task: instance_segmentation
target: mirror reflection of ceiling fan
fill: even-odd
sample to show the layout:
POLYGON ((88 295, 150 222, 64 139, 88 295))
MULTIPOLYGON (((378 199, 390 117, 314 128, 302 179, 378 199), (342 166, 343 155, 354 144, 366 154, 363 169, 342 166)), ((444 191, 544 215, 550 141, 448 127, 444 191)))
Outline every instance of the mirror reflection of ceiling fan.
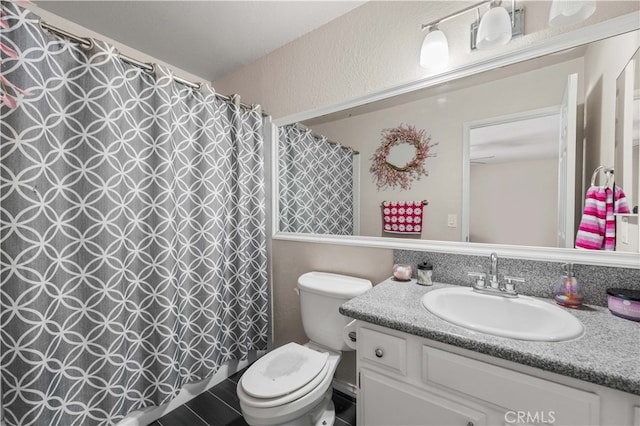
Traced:
POLYGON ((495 158, 495 155, 490 155, 492 156, 487 156, 475 158, 470 159, 470 163, 473 164, 486 164, 486 162, 479 160, 485 160, 495 158))

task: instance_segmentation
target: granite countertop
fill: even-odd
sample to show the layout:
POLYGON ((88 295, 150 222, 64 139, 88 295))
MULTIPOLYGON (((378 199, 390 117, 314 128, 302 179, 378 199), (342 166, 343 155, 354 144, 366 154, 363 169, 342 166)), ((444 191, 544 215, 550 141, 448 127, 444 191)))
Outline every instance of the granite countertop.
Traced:
MULTIPOLYGON (((579 319, 585 327, 585 334, 579 338, 564 342, 538 342, 509 339, 472 331, 452 324, 428 312, 421 304, 421 298, 427 291, 452 286, 438 283, 428 287, 415 284, 415 279, 408 282, 399 282, 388 279, 367 292, 343 304, 339 310, 342 314, 353 318, 510 361, 590 382, 626 392, 640 395, 640 323, 627 320, 612 315, 607 308, 596 306, 584 306, 579 309, 564 308, 579 319)), ((548 303, 555 303, 550 298, 548 303)))

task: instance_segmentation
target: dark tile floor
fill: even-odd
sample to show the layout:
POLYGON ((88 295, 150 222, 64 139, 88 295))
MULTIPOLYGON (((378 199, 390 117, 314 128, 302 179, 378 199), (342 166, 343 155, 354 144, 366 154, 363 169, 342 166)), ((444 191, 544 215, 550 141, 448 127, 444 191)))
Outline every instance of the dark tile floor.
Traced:
MULTIPOLYGON (((247 424, 242 417, 236 391, 237 382, 244 371, 244 369, 200 395, 157 420, 148 426, 242 426, 247 424)), ((355 426, 356 420, 356 410, 355 401, 349 396, 334 390, 333 397, 336 413, 336 419, 335 426, 355 426)))

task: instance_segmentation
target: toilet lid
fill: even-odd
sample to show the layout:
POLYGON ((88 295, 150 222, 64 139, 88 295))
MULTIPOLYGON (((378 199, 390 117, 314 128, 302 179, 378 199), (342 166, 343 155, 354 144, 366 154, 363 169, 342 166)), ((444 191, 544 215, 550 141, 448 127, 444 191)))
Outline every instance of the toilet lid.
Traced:
POLYGON ((295 391, 308 383, 320 373, 327 362, 329 354, 315 351, 292 342, 274 350, 256 361, 245 373, 242 378, 243 389, 249 395, 256 398, 276 398, 295 391))

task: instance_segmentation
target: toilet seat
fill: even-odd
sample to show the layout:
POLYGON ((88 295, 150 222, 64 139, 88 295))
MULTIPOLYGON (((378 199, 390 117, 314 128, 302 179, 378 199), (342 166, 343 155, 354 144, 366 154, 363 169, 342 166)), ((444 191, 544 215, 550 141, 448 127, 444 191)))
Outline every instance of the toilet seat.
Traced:
POLYGON ((246 395, 245 402, 252 407, 267 408, 279 406, 295 400, 309 393, 325 380, 327 374, 334 374, 328 361, 329 353, 316 351, 294 343, 290 343, 275 350, 255 362, 240 379, 238 392, 246 395))

